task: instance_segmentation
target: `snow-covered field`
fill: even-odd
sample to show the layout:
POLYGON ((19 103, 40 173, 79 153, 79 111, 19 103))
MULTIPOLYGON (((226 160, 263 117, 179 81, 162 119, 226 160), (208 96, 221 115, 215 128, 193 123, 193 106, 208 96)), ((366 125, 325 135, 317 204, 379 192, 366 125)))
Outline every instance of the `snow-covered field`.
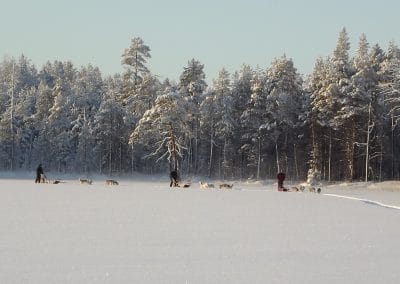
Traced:
POLYGON ((400 283, 400 182, 340 184, 322 187, 322 194, 287 192, 277 192, 274 182, 252 183, 236 182, 232 190, 201 190, 196 182, 188 189, 170 189, 166 178, 120 180, 120 186, 106 186, 103 179, 96 179, 92 185, 82 185, 75 179, 59 184, 35 184, 32 179, 2 177, 0 184, 0 283, 289 283, 400 283), (349 199, 340 196, 354 197, 349 199))

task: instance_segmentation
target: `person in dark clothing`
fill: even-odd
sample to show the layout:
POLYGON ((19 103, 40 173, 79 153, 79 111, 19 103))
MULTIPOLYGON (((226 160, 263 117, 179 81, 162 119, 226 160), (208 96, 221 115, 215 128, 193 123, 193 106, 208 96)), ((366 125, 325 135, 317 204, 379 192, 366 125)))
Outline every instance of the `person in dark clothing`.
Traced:
POLYGON ((35 183, 40 183, 42 179, 42 175, 44 175, 44 172, 41 164, 40 163, 36 170, 36 178, 35 183))
POLYGON ((170 187, 174 186, 175 187, 179 186, 178 183, 178 173, 176 169, 172 171, 171 170, 170 177, 170 187))
POLYGON ((278 191, 288 191, 286 190, 288 189, 284 188, 283 183, 285 179, 285 174, 281 172, 277 174, 278 184, 278 191))

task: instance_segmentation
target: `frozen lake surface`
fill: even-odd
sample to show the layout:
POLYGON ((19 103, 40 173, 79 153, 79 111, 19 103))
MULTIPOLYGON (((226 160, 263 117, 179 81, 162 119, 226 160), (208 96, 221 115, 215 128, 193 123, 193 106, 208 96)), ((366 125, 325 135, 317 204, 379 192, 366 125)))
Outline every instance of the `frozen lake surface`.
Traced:
POLYGON ((77 179, 67 180, 60 184, 35 184, 32 179, 4 178, 0 180, 0 283, 369 283, 400 283, 400 209, 400 182, 340 184, 322 187, 322 194, 303 192, 277 192, 274 182, 243 183, 235 182, 232 190, 201 190, 196 181, 187 189, 170 189, 167 179, 139 178, 120 180, 120 186, 106 186, 103 179, 95 179, 93 185, 80 185, 77 179))

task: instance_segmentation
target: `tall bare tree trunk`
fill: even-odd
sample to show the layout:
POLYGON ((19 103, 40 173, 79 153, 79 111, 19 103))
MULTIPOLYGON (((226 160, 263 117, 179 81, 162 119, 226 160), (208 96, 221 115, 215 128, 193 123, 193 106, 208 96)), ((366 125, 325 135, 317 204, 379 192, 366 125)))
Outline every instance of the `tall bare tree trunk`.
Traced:
POLYGON ((260 175, 261 159, 261 138, 259 134, 258 141, 258 156, 257 171, 257 179, 260 179, 260 175))
POLYGON ((134 171, 134 147, 132 142, 131 147, 131 174, 133 177, 134 171))
POLYGON ((354 155, 355 133, 355 123, 353 118, 352 117, 344 127, 345 143, 345 176, 346 180, 350 182, 353 181, 354 173, 354 155))
POLYGON ((197 174, 198 160, 198 138, 199 120, 197 115, 196 114, 195 125, 195 137, 194 154, 194 174, 197 174))
POLYGON ((214 145, 213 131, 211 131, 210 138, 210 155, 208 169, 208 175, 209 179, 211 177, 212 163, 213 159, 214 145))
POLYGON ((14 116, 13 118, 14 110, 14 71, 15 65, 13 60, 12 71, 12 75, 11 82, 12 80, 11 91, 11 110, 10 125, 10 129, 12 138, 11 145, 11 164, 10 162, 11 171, 14 171, 15 167, 14 162, 15 164, 15 156, 14 158, 15 152, 15 148, 14 150, 15 145, 15 141, 14 128, 13 122, 14 116))
POLYGON ((328 181, 331 182, 331 171, 332 155, 332 129, 329 129, 329 151, 328 156, 329 154, 328 161, 328 181))
POLYGON ((109 175, 111 178, 112 174, 112 144, 110 140, 109 145, 109 175))
POLYGON ((279 156, 278 148, 278 144, 276 139, 275 144, 276 160, 277 170, 278 174, 280 171, 279 156))
POLYGON ((367 137, 366 142, 365 167, 365 182, 368 182, 369 164, 369 152, 370 136, 371 130, 372 132, 373 125, 369 124, 371 123, 371 102, 369 105, 368 119, 367 126, 367 137))
POLYGON ((296 180, 300 179, 299 178, 299 171, 298 167, 297 154, 296 145, 295 143, 293 144, 294 158, 295 170, 296 176, 296 180))
POLYGON ((393 179, 395 175, 395 163, 394 148, 395 138, 394 134, 395 124, 394 115, 392 112, 391 117, 391 178, 393 179))

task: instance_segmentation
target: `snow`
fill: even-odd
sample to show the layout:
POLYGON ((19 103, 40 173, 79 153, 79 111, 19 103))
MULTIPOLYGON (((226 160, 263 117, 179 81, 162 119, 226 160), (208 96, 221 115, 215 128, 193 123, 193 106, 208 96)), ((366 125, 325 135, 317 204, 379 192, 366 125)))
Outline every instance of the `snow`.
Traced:
POLYGON ((3 177, 0 182, 0 283, 400 283, 398 264, 400 257, 400 210, 379 205, 400 206, 400 182, 339 184, 322 187, 322 194, 303 192, 277 192, 275 182, 235 183, 232 190, 201 190, 195 181, 189 189, 170 189, 167 177, 155 178, 136 177, 132 179, 119 180, 120 186, 106 186, 103 178, 95 177, 93 185, 80 185, 77 179, 69 179, 60 184, 35 184, 32 179, 3 177))

